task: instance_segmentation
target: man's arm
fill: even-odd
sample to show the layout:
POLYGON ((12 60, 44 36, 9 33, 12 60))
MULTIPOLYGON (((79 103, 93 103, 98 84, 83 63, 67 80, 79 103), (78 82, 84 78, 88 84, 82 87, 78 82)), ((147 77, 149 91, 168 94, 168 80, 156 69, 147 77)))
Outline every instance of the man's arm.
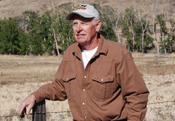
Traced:
POLYGON ((148 96, 149 92, 142 77, 134 63, 134 62, 130 53, 127 53, 120 61, 120 63, 117 68, 118 74, 118 75, 120 78, 120 82, 122 90, 122 94, 125 101, 126 99, 126 106, 128 115, 127 116, 128 121, 142 121, 144 118, 146 113, 147 107, 146 107, 148 99, 148 96))
POLYGON ((36 91, 31 94, 26 98, 22 101, 19 112, 19 115, 23 115, 24 113, 29 114, 31 109, 32 109, 33 105, 34 107, 35 102, 37 103, 45 99, 52 100, 66 100, 67 98, 67 96, 65 92, 64 84, 62 80, 63 70, 64 67, 62 63, 61 63, 58 70, 56 74, 55 80, 51 83, 46 84, 42 86, 36 91))
POLYGON ((55 81, 50 84, 51 83, 46 84, 42 86, 36 91, 34 92, 22 101, 19 112, 19 115, 23 115, 24 113, 29 114, 31 110, 35 103, 36 101, 36 103, 42 101, 43 99, 54 100, 66 100, 67 98, 63 84, 61 84, 61 83, 56 77, 55 81))

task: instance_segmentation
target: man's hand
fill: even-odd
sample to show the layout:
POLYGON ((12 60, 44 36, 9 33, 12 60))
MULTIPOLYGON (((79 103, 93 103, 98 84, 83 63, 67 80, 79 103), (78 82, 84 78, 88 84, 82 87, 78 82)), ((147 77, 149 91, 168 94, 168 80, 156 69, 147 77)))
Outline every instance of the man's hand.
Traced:
POLYGON ((31 112, 30 111, 34 105, 35 103, 36 98, 35 97, 34 95, 29 95, 28 97, 21 102, 20 110, 19 111, 19 116, 20 114, 22 118, 24 115, 25 112, 27 115, 31 112))

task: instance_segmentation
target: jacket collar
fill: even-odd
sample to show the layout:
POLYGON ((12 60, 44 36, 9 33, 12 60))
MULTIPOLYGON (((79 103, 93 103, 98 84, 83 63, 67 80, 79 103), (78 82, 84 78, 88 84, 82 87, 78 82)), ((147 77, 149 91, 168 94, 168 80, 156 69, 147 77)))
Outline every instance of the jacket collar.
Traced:
POLYGON ((99 55, 100 53, 103 54, 107 55, 108 49, 106 41, 107 41, 100 33, 99 36, 100 40, 99 44, 98 49, 95 55, 99 55))

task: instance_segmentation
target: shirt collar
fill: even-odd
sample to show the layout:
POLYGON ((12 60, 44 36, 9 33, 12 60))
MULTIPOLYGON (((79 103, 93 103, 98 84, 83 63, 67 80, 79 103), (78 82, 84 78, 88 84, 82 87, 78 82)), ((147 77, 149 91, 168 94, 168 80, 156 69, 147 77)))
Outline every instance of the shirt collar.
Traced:
POLYGON ((99 35, 100 40, 99 44, 98 49, 96 53, 96 55, 100 54, 101 53, 106 55, 108 51, 106 40, 100 33, 99 35))

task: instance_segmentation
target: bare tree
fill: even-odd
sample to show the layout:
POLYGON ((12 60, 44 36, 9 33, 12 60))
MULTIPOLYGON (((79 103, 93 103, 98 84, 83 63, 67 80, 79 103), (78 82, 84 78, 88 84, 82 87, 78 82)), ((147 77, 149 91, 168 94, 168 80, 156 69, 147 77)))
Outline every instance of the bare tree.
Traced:
POLYGON ((54 37, 55 42, 56 46, 56 48, 58 56, 59 56, 59 51, 57 41, 55 34, 55 29, 53 29, 54 37))
POLYGON ((117 13, 116 21, 115 22, 115 26, 113 23, 113 29, 117 38, 118 43, 121 43, 120 38, 120 34, 118 24, 120 20, 120 16, 119 11, 120 13, 120 8, 119 8, 116 13, 117 13), (116 33, 117 33, 117 34, 116 35, 116 33))
POLYGON ((137 11, 138 11, 138 16, 135 14, 136 17, 140 23, 140 24, 142 28, 142 54, 143 52, 144 48, 143 50, 144 38, 144 34, 147 28, 148 22, 148 16, 146 16, 146 24, 144 26, 144 24, 141 17, 139 8, 137 11))
POLYGON ((153 29, 154 39, 156 43, 157 53, 157 54, 161 53, 158 51, 160 51, 159 48, 159 44, 158 43, 156 31, 155 20, 156 17, 154 16, 152 16, 153 22, 153 29))
POLYGON ((152 30, 154 35, 154 39, 156 43, 157 53, 158 55, 160 53, 159 50, 160 52, 159 47, 156 31, 156 25, 155 27, 156 23, 156 20, 155 22, 156 16, 156 9, 158 8, 159 11, 159 0, 153 1, 155 0, 149 0, 150 2, 153 6, 152 10, 151 8, 152 18, 153 26, 153 30, 152 30), (156 2, 158 4, 156 7, 156 2))
POLYGON ((130 23, 132 36, 132 40, 133 44, 132 42, 133 46, 133 50, 132 50, 134 53, 134 48, 135 36, 134 38, 135 35, 133 27, 133 21, 134 17, 133 19, 134 11, 134 9, 131 9, 131 16, 128 16, 128 20, 130 23))
POLYGON ((120 19, 119 11, 118 9, 117 14, 116 27, 117 35, 119 44, 120 42, 121 44, 120 38, 120 34, 118 26, 118 23, 120 19))

